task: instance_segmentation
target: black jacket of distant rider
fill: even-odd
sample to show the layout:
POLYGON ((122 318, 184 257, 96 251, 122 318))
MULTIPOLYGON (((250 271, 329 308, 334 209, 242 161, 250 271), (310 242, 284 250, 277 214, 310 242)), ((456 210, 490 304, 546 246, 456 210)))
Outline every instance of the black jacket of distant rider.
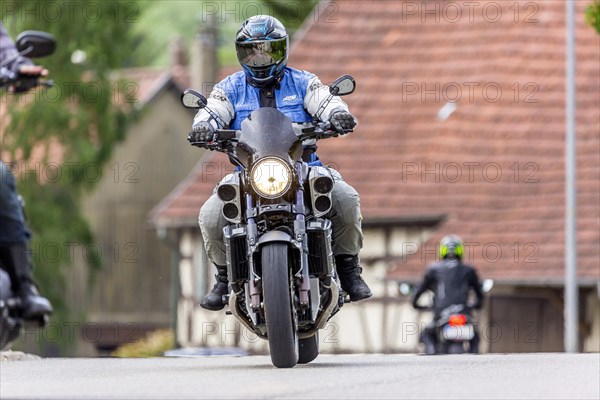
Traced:
POLYGON ((469 290, 473 290, 477 297, 477 301, 472 308, 481 308, 484 298, 478 276, 474 268, 457 259, 446 259, 429 267, 422 283, 415 292, 413 299, 413 305, 417 308, 417 302, 419 298, 425 291, 430 290, 434 293, 434 312, 437 319, 442 310, 451 305, 456 304, 468 305, 469 290))

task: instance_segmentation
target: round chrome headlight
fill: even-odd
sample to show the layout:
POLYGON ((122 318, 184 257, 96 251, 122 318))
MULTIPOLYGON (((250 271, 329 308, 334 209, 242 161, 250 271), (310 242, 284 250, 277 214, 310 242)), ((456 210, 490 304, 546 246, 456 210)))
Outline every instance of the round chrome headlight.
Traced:
POLYGON ((292 179, 292 171, 289 165, 280 158, 272 157, 265 157, 257 162, 253 167, 251 171, 250 178, 251 184, 253 188, 260 196, 271 199, 280 197, 291 187, 292 179))

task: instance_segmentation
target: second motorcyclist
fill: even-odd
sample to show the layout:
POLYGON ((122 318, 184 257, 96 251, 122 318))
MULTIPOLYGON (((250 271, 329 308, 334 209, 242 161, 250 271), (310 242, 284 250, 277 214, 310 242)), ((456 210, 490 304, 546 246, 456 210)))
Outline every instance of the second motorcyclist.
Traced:
MULTIPOLYGON (((414 309, 423 309, 418 303, 420 297, 428 290, 432 291, 434 295, 434 320, 422 331, 422 340, 425 346, 425 354, 435 354, 438 341, 436 329, 436 323, 439 319, 442 311, 452 305, 463 305, 468 308, 469 291, 473 290, 476 296, 476 303, 469 308, 478 309, 482 307, 484 296, 476 270, 472 267, 463 263, 464 245, 462 240, 457 235, 447 235, 440 241, 439 252, 440 262, 434 264, 428 268, 423 281, 414 294, 412 301, 414 309)), ((475 335, 470 342, 470 353, 478 353, 479 335, 475 331, 475 335)))
MULTIPOLYGON (((260 15, 251 18, 244 22, 238 32, 235 41, 237 56, 243 70, 228 77, 216 85, 208 99, 208 107, 219 117, 217 121, 204 109, 197 114, 194 120, 193 130, 188 139, 191 143, 210 142, 216 129, 223 128, 228 124, 229 129, 240 130, 241 122, 260 106, 276 108, 292 120, 295 129, 299 134, 303 128, 311 126, 316 115, 322 121, 329 121, 337 133, 343 134, 355 127, 356 123, 346 104, 339 97, 335 97, 325 106, 329 91, 314 74, 287 67, 289 38, 284 27, 275 17, 260 15)), ((333 223, 333 250, 337 270, 343 290, 348 293, 353 302, 371 297, 372 293, 362 277, 358 256, 363 240, 359 199, 358 193, 344 181, 338 172, 330 168, 335 184, 332 194, 332 209, 328 217, 333 223)), ((223 229, 228 223, 220 213, 224 203, 214 193, 200 209, 199 222, 208 257, 217 269, 216 284, 200 303, 204 309, 219 310, 224 307, 222 296, 228 293, 228 286, 225 247, 223 240, 223 229)), ((321 165, 316 153, 317 145, 313 142, 304 143, 303 160, 312 165, 321 165)))

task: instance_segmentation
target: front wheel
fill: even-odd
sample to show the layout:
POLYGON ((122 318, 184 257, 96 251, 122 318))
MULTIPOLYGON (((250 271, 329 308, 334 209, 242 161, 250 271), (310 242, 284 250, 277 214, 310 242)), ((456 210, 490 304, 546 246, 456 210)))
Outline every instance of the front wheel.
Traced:
POLYGON ((262 263, 263 299, 269 345, 272 363, 279 368, 289 368, 295 366, 298 361, 298 341, 296 329, 296 318, 292 301, 293 288, 289 274, 288 259, 288 246, 284 243, 268 243, 262 249, 262 263))
POLYGON ((298 364, 305 364, 310 362, 314 360, 318 356, 319 352, 319 345, 318 332, 312 336, 308 338, 303 338, 299 340, 299 357, 298 364))

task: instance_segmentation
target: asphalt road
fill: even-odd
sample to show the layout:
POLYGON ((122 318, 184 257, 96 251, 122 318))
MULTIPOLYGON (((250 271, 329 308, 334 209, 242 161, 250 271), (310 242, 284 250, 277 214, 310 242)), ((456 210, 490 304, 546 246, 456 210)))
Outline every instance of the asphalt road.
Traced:
POLYGON ((446 399, 461 398, 485 399, 489 398, 550 399, 600 399, 600 354, 533 354, 495 355, 419 356, 413 355, 321 355, 312 364, 298 366, 292 369, 275 369, 267 356, 131 359, 49 359, 0 362, 0 399, 21 398, 116 398, 120 399, 187 398, 303 398, 377 399, 392 398, 446 399))

